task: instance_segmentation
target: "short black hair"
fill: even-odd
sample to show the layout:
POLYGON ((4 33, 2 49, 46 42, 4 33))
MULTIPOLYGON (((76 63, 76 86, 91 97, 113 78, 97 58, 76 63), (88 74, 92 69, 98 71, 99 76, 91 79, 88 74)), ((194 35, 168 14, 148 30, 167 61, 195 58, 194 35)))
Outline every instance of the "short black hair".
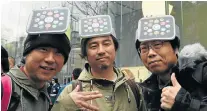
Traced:
POLYGON ((170 42, 173 49, 175 50, 177 47, 179 50, 180 46, 180 41, 177 37, 173 40, 168 41, 170 42))
MULTIPOLYGON (((93 38, 84 38, 86 39, 82 39, 81 42, 81 51, 82 57, 86 57, 87 56, 87 52, 86 48, 87 42, 91 39, 93 38)), ((115 51, 117 51, 119 47, 119 45, 117 39, 115 37, 111 36, 114 43, 115 49, 115 51)))
POLYGON ((9 70, 9 64, 8 57, 8 53, 4 47, 2 45, 1 48, 1 63, 3 71, 4 72, 8 72, 9 70))
POLYGON ((58 78, 53 78, 52 81, 54 80, 55 83, 58 83, 58 78))
POLYGON ((82 71, 82 69, 80 68, 75 68, 72 73, 75 80, 77 79, 82 71))

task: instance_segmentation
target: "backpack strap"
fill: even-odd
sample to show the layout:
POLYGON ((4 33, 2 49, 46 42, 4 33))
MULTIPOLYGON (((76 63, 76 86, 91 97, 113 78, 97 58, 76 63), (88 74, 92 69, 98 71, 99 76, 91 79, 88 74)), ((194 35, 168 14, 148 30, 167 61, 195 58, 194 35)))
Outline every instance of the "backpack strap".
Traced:
POLYGON ((126 81, 127 83, 130 87, 134 95, 136 102, 138 110, 140 106, 140 95, 141 97, 139 90, 140 92, 140 90, 136 84, 135 82, 130 79, 129 79, 126 81))
POLYGON ((83 91, 82 84, 82 82, 78 80, 74 80, 73 82, 72 80, 72 90, 74 90, 78 84, 80 87, 80 91, 83 91))
POLYGON ((2 85, 3 89, 2 87, 3 91, 2 90, 3 94, 2 92, 3 96, 2 94, 1 104, 1 111, 7 111, 8 109, 11 98, 12 92, 12 82, 11 77, 6 74, 3 74, 1 77, 1 81, 2 85))

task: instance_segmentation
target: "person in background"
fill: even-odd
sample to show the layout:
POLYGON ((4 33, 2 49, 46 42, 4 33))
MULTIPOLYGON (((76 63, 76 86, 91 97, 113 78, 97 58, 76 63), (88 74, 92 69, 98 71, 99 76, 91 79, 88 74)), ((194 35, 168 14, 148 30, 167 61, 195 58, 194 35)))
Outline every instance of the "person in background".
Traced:
POLYGON ((10 69, 14 67, 15 65, 15 59, 14 58, 10 56, 9 58, 8 56, 9 64, 10 69))
MULTIPOLYGON (((8 57, 8 53, 4 47, 2 45, 1 48, 1 76, 2 78, 5 74, 6 73, 9 71, 9 66, 8 57)), ((3 93, 3 84, 1 81, 1 99, 2 101, 3 93)))
POLYGON ((82 69, 80 68, 75 68, 72 73, 72 81, 65 85, 64 85, 61 87, 60 88, 58 93, 57 96, 58 97, 65 87, 70 84, 75 80, 77 80, 79 76, 82 71, 82 69))
POLYGON ((72 73, 72 80, 74 80, 78 79, 79 76, 82 71, 82 69, 80 68, 75 68, 72 73))
POLYGON ((52 84, 51 89, 49 94, 52 102, 52 106, 53 105, 57 97, 58 91, 59 93, 60 85, 58 82, 58 79, 57 78, 54 78, 53 77, 52 82, 51 86, 52 84))

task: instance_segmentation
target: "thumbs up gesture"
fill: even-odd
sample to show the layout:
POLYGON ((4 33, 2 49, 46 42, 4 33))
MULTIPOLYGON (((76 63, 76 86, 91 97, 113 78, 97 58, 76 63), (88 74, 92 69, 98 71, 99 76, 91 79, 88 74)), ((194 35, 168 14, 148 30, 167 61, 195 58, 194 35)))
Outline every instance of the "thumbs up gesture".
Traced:
POLYGON ((166 110, 170 110, 172 107, 175 101, 175 98, 178 92, 181 88, 181 86, 178 82, 176 78, 174 72, 171 76, 171 78, 172 86, 168 86, 162 89, 161 100, 161 108, 166 110))

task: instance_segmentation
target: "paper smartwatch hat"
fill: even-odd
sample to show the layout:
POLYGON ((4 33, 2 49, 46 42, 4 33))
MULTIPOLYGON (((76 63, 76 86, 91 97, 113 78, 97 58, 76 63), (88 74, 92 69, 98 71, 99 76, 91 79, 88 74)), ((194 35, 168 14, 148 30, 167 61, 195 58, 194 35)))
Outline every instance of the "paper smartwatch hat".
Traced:
POLYGON ((31 15, 30 20, 28 23, 27 28, 28 35, 24 43, 24 47, 23 56, 27 55, 29 52, 38 47, 43 46, 50 46, 58 49, 63 54, 65 59, 64 63, 66 63, 67 62, 69 53, 71 49, 69 39, 65 33, 69 25, 69 10, 66 8, 49 8, 51 9, 47 9, 33 10, 33 11, 31 15))
POLYGON ((81 42, 81 52, 83 57, 85 57, 87 55, 86 52, 86 46, 85 48, 87 41, 91 38, 96 37, 100 37, 107 36, 111 35, 114 43, 115 44, 115 48, 117 51, 118 47, 118 42, 117 40, 115 31, 112 26, 112 21, 110 16, 108 15, 95 15, 97 16, 86 17, 88 18, 83 18, 79 20, 79 32, 81 39, 82 37, 81 42))
POLYGON ((93 16, 85 18, 80 19, 79 22, 79 33, 81 38, 90 38, 100 36, 106 36, 111 35, 116 38, 116 35, 114 29, 112 28, 112 24, 111 17, 108 15, 96 15, 98 16, 93 16))
POLYGON ((55 8, 41 9, 33 10, 30 16, 27 26, 27 33, 32 35, 33 34, 40 34, 44 33, 57 34, 61 34, 65 33, 68 27, 69 27, 70 13, 69 9, 64 7, 60 7, 62 8, 55 8))
POLYGON ((135 40, 136 48, 138 49, 140 42, 155 40, 167 40, 172 41, 172 40, 176 41, 174 42, 177 46, 179 49, 180 45, 180 34, 179 27, 175 24, 175 20, 173 16, 169 15, 162 15, 164 16, 148 17, 144 17, 139 20, 138 24, 138 28, 135 35, 136 35, 135 40))

